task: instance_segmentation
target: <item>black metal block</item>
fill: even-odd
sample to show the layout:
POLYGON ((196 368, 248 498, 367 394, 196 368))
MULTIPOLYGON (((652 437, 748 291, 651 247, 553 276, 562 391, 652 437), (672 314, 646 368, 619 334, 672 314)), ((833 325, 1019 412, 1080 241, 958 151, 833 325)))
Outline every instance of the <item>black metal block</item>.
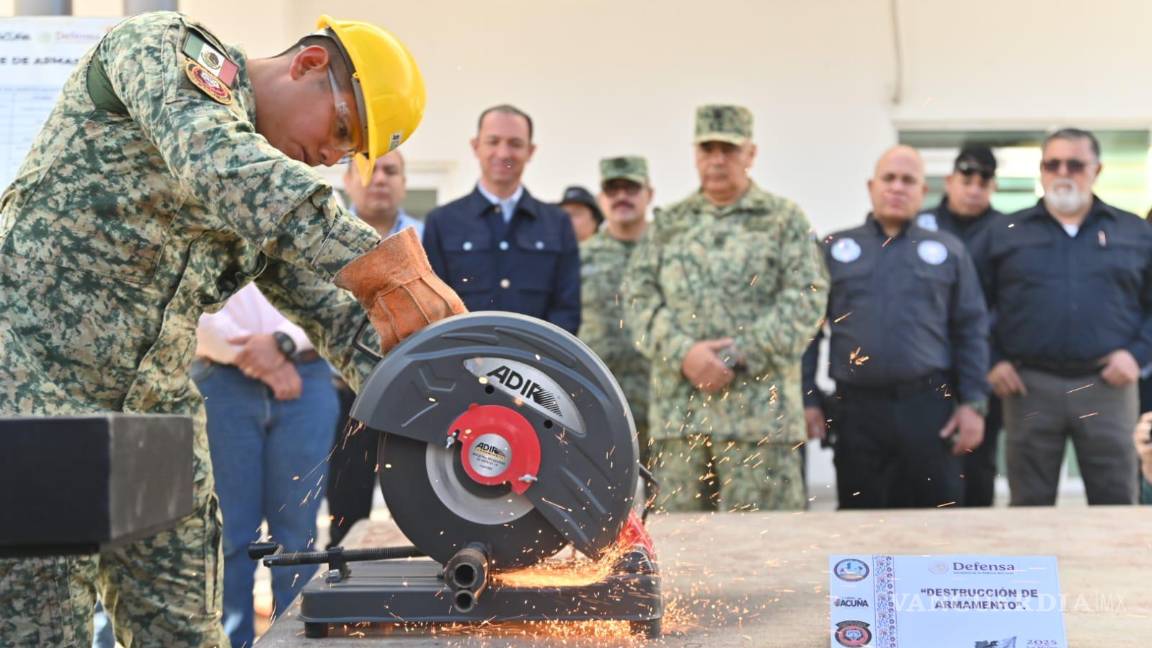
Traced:
POLYGON ((168 527, 193 511, 193 426, 190 417, 165 415, 104 414, 72 417, 18 417, 0 419, 0 556, 92 553, 105 546, 140 538, 168 527))

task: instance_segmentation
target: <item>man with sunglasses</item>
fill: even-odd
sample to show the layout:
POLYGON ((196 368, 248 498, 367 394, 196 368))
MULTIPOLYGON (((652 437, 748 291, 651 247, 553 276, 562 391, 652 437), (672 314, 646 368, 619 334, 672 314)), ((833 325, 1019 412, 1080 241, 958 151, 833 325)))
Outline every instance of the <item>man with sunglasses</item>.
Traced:
POLYGON ((1067 439, 1073 442, 1090 504, 1133 504, 1137 498, 1136 455, 1129 438, 1138 416, 1137 384, 1141 367, 1152 361, 1152 226, 1137 216, 1106 204, 1091 190, 1101 171, 1099 142, 1091 132, 1067 127, 1051 134, 1043 141, 1040 173, 1045 195, 1035 206, 995 221, 987 231, 981 271, 988 302, 994 314, 991 369, 987 377, 996 394, 1003 399, 1007 468, 1012 505, 1054 505, 1067 439))
POLYGON ((623 390, 635 423, 642 460, 647 464, 649 439, 647 422, 650 367, 648 360, 636 349, 633 335, 623 324, 625 309, 621 293, 629 259, 647 230, 646 216, 653 194, 649 179, 647 159, 639 156, 621 156, 600 160, 601 186, 600 200, 605 209, 607 226, 580 244, 582 313, 579 337, 593 349, 608 366, 623 390))
POLYGON ((638 348, 652 363, 649 417, 652 468, 661 488, 656 506, 665 510, 703 511, 803 510, 806 505, 801 451, 806 434, 801 403, 799 362, 821 316, 828 283, 806 215, 794 202, 760 189, 748 175, 756 155, 750 109, 734 105, 703 105, 696 110, 694 154, 701 187, 686 198, 658 211, 643 241, 632 255, 624 291, 625 319, 638 348))
POLYGON ((457 296, 433 275, 415 234, 407 231, 384 239, 339 206, 330 187, 309 167, 351 156, 363 171, 409 136, 422 117, 426 91, 412 56, 392 35, 372 24, 321 17, 317 31, 272 58, 249 58, 182 14, 159 12, 130 17, 112 29, 79 63, 12 184, 0 198, 0 415, 55 416, 110 412, 183 414, 194 418, 193 513, 165 531, 88 556, 0 560, 0 644, 7 646, 77 646, 90 644, 97 588, 123 645, 172 646, 228 645, 221 624, 221 525, 208 451, 203 403, 187 371, 194 357, 196 321, 254 280, 275 308, 304 330, 319 352, 357 386, 375 363, 354 350, 353 339, 367 309, 385 350, 429 321, 464 310, 457 296))
MULTIPOLYGON (((925 229, 947 231, 962 240, 976 261, 980 254, 979 246, 974 247, 972 242, 987 240, 982 234, 1002 213, 991 206, 991 198, 997 187, 996 175, 997 161, 990 147, 980 144, 968 144, 963 146, 955 159, 953 171, 945 178, 944 193, 938 206, 917 216, 917 224, 925 229)), ((1003 419, 1000 400, 994 396, 988 398, 988 413, 985 419, 984 441, 964 457, 964 506, 972 507, 991 506, 994 502, 998 438, 1003 419)))

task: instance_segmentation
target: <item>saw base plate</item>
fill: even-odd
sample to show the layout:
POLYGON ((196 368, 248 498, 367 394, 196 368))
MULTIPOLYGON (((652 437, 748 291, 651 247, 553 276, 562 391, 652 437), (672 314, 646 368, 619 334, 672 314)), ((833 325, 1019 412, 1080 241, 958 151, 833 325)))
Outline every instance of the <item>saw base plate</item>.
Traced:
POLYGON ((602 580, 588 585, 547 587, 512 587, 493 583, 478 596, 475 607, 467 612, 459 611, 452 606, 452 591, 442 578, 443 565, 430 559, 397 560, 353 563, 348 577, 329 583, 322 576, 313 580, 302 590, 299 617, 305 624, 305 635, 310 638, 328 637, 332 625, 355 624, 351 631, 364 632, 364 623, 397 626, 413 626, 447 624, 488 624, 509 621, 564 622, 606 620, 629 621, 632 632, 652 638, 660 636, 663 610, 658 570, 645 550, 639 548, 628 553, 617 563, 615 571, 602 580))

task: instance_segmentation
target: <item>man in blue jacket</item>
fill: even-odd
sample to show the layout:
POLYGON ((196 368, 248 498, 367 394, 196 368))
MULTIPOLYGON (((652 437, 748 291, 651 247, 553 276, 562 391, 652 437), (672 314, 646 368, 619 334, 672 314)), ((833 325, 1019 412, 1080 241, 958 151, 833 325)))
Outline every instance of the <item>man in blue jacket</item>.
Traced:
POLYGON ((575 334, 580 325, 580 287, 578 245, 569 217, 558 207, 538 201, 521 184, 522 175, 535 150, 532 120, 526 113, 508 104, 486 109, 479 118, 477 136, 470 141, 481 168, 481 177, 472 193, 434 210, 427 215, 423 240, 432 267, 440 277, 457 291, 469 310, 505 310, 544 319, 575 334))

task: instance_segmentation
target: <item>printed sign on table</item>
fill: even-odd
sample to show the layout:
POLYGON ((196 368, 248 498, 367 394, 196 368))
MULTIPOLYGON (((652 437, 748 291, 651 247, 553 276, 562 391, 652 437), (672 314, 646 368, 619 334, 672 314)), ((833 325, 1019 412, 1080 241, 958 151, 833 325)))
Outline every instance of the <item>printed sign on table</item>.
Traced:
POLYGON ((835 555, 829 557, 831 622, 830 648, 1067 648, 1056 557, 1020 556, 929 556, 835 555))

